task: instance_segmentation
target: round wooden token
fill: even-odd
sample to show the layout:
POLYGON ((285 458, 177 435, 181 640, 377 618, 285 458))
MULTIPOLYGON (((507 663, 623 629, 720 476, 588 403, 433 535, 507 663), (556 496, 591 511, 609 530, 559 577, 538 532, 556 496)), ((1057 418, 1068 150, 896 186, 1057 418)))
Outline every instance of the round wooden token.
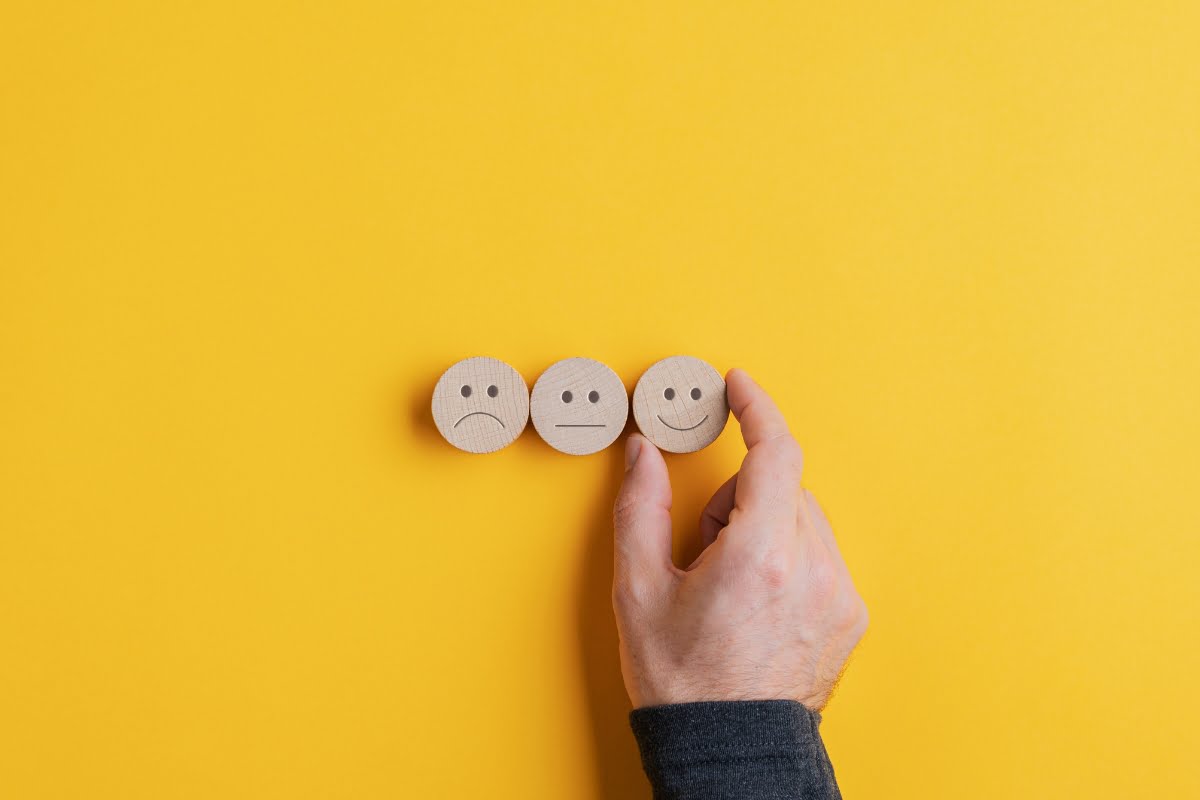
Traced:
POLYGON ((530 403, 531 416, 535 429, 546 442, 559 451, 575 455, 591 454, 608 447, 622 432, 628 417, 629 401, 624 384, 611 368, 595 360, 584 358, 569 358, 553 364, 537 380, 532 391, 530 403))
POLYGON ((507 363, 488 357, 473 357, 458 362, 445 371, 435 386, 432 403, 433 417, 438 430, 449 443, 462 450, 474 453, 487 453, 501 449, 516 440, 526 426, 529 416, 529 390, 523 377, 507 363))
POLYGON ((700 359, 688 356, 674 356, 659 361, 646 370, 635 387, 632 404, 635 419, 642 434, 660 449, 676 453, 696 452, 714 442, 725 427, 729 413, 725 382, 715 368, 700 359))

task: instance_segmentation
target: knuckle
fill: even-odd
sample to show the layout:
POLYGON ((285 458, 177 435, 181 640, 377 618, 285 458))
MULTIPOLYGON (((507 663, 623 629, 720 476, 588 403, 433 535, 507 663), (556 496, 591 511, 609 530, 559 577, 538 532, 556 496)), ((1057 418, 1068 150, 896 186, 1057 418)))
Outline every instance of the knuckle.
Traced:
POLYGON ((615 529, 619 531, 626 526, 630 519, 631 515, 630 510, 627 506, 618 503, 614 506, 613 513, 613 525, 615 529))
POLYGON ((613 582, 612 597, 613 606, 617 614, 627 616, 637 615, 655 603, 655 593, 650 581, 640 579, 637 574, 616 575, 613 582))
POLYGON ((869 617, 865 603, 855 593, 851 592, 849 597, 842 603, 834 623, 850 641, 856 642, 860 640, 865 633, 869 621, 869 617))
POLYGON ((808 571, 808 579, 811 592, 819 598, 831 598, 836 589, 838 580, 837 567, 827 552, 820 548, 814 555, 809 564, 808 571))
POLYGON ((670 506, 669 499, 664 501, 652 487, 633 485, 626 484, 619 492, 613 504, 613 518, 615 523, 632 523, 645 514, 653 512, 660 508, 669 511, 670 506))
POLYGON ((635 519, 640 502, 640 498, 633 492, 621 492, 614 503, 613 514, 614 526, 620 528, 632 523, 635 519))
POLYGON ((782 463, 794 470, 798 471, 802 468, 803 458, 802 450, 796 439, 790 433, 780 435, 771 441, 771 448, 782 463))
POLYGON ((612 605, 618 617, 626 617, 637 610, 638 605, 636 593, 629 588, 628 581, 614 580, 612 591, 612 605))
POLYGON ((773 589, 779 589, 788 583, 794 571, 795 565, 795 557, 790 548, 777 546, 765 546, 756 553, 753 561, 754 569, 758 577, 769 587, 773 589))
POLYGON ((629 593, 623 582, 618 579, 613 582, 611 598, 614 609, 619 616, 629 609, 630 602, 629 593))
POLYGON ((852 630, 857 639, 861 639, 868 629, 870 619, 870 615, 867 607, 864 601, 858 597, 856 605, 857 615, 855 623, 852 630))
POLYGON ((791 461, 798 465, 803 461, 803 454, 802 449, 797 440, 789 434, 781 440, 781 453, 791 461))

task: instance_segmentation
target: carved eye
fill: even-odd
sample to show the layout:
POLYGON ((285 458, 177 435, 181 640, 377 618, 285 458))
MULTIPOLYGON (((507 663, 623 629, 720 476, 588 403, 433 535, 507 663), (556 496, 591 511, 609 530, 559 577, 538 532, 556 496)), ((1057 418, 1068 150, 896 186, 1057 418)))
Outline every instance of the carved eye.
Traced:
POLYGON ((600 397, 598 391, 593 390, 588 393, 588 400, 592 403, 597 403, 600 397))
POLYGON ((563 402, 568 403, 572 402, 573 398, 572 394, 569 390, 563 392, 561 396, 563 402))
POLYGON ((670 387, 667 387, 664 392, 665 399, 669 401, 674 399, 675 395, 674 389, 670 387))
POLYGON ((701 397, 701 390, 698 388, 693 388, 690 393, 691 398, 694 400, 699 400, 701 397))
POLYGON ((472 390, 469 385, 463 385, 460 390, 461 397, 467 398, 471 396, 472 390))
MULTIPOLYGON (((487 396, 494 398, 498 395, 498 387, 494 385, 490 385, 487 389, 487 396)), ((694 390, 694 396, 698 396, 695 394, 696 390, 694 390)))

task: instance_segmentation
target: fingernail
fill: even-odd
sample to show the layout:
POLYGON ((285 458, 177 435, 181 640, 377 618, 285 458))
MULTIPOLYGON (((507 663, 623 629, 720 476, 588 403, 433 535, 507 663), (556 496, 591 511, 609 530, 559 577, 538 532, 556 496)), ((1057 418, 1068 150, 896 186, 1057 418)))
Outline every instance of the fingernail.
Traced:
POLYGON ((641 445, 639 440, 633 436, 629 436, 626 441, 625 452, 625 470, 628 471, 632 469, 640 455, 641 445))

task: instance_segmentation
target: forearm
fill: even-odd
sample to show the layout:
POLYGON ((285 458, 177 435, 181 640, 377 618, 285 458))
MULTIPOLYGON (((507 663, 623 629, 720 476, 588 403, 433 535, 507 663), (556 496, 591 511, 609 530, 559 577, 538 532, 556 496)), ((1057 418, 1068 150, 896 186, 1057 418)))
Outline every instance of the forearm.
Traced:
POLYGON ((820 716, 795 701, 704 702, 643 708, 632 712, 630 720, 656 800, 753 800, 760 798, 831 800, 841 798, 831 764, 818 731, 820 716))

